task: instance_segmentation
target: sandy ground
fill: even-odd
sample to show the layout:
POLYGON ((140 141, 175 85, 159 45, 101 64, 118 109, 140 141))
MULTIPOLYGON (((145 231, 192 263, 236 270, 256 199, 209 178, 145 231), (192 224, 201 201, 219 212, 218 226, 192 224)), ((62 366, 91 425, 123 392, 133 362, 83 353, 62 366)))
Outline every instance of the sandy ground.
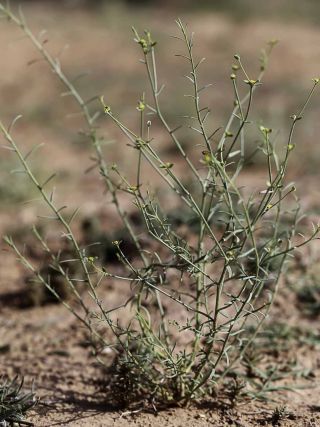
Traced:
MULTIPOLYGON (((102 385, 104 375, 87 345, 85 333, 63 307, 55 304, 41 307, 21 308, 21 291, 24 287, 25 272, 3 244, 0 259, 0 344, 6 351, 0 353, 1 374, 25 376, 28 385, 34 378, 40 402, 29 418, 37 426, 173 426, 238 426, 278 425, 273 417, 274 408, 285 406, 287 412, 279 426, 320 427, 319 379, 320 375, 319 346, 302 345, 295 342, 274 362, 281 364, 295 355, 302 365, 312 370, 312 377, 299 379, 298 383, 304 386, 291 392, 272 393, 272 400, 265 402, 239 402, 238 406, 232 408, 227 400, 212 402, 188 408, 171 408, 155 413, 144 411, 116 411, 109 406, 102 385)), ((8 123, 16 114, 23 113, 24 117, 14 132, 24 151, 37 143, 46 142, 41 159, 35 159, 34 164, 41 176, 53 171, 59 171, 57 183, 60 198, 71 208, 81 205, 83 216, 102 211, 108 220, 111 210, 105 202, 101 181, 96 173, 87 174, 83 173, 91 164, 90 151, 76 131, 84 125, 79 118, 66 116, 76 108, 71 101, 59 97, 61 87, 42 62, 27 67, 26 63, 38 56, 33 49, 9 23, 3 22, 0 27, 0 46, 3 58, 0 84, 1 92, 1 119, 8 123)), ((142 70, 137 62, 137 50, 130 42, 130 24, 153 27, 162 43, 169 41, 166 35, 176 32, 171 14, 160 10, 131 14, 120 8, 111 8, 99 16, 82 11, 66 12, 38 6, 24 5, 30 24, 38 31, 45 27, 49 32, 49 48, 57 53, 66 42, 71 45, 61 58, 69 75, 75 75, 88 70, 90 74, 85 83, 79 83, 79 87, 86 95, 105 94, 117 109, 126 101, 126 106, 121 112, 133 123, 136 119, 135 105, 144 87, 142 70), (164 32, 162 20, 169 20, 164 32)), ((282 40, 270 69, 268 81, 273 82, 262 89, 262 96, 257 102, 257 115, 263 112, 278 126, 286 125, 288 116, 296 110, 296 104, 310 85, 310 79, 317 74, 320 54, 320 30, 316 27, 288 23, 257 21, 236 24, 224 15, 206 13, 205 15, 187 15, 186 19, 198 35, 199 56, 213 56, 214 68, 209 64, 204 66, 204 80, 218 82, 218 88, 207 98, 216 108, 216 121, 220 120, 232 98, 228 76, 235 48, 246 58, 251 70, 256 53, 266 40, 276 37, 282 40)), ((309 210, 317 222, 319 210, 319 168, 320 148, 315 148, 319 127, 320 96, 314 100, 305 124, 297 134, 299 145, 291 174, 294 179, 304 177, 297 184, 303 208, 309 210)), ((6 197, 0 215, 0 230, 2 234, 27 228, 37 221, 39 206, 21 204, 22 200, 35 197, 31 190, 23 187, 24 195, 17 202, 13 196, 19 189, 14 189, 6 197)), ((292 294, 285 287, 270 318, 320 333, 318 319, 310 319, 301 315, 292 294)), ((164 80, 168 80, 168 93, 175 88, 179 96, 185 89, 184 84, 173 86, 171 74, 183 75, 183 67, 172 54, 159 45, 160 68, 164 80)), ((8 171, 15 162, 5 152, 0 166, 1 180, 9 179, 8 171)), ((125 148, 109 150, 111 160, 120 158, 124 167, 130 165, 131 157, 126 155, 125 148)), ((170 119, 182 110, 183 103, 174 99, 173 106, 169 102, 164 106, 170 119)), ((111 139, 118 136, 118 132, 101 120, 101 131, 111 139)), ((247 182, 257 178, 257 171, 248 171, 247 182)))

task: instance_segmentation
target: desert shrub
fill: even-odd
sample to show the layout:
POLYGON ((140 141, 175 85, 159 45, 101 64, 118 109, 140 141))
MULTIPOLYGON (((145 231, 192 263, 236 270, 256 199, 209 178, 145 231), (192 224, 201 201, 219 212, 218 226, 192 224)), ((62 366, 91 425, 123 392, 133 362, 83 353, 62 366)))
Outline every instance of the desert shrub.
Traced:
POLYGON ((20 381, 17 377, 11 381, 2 379, 0 382, 0 423, 3 427, 17 425, 21 426, 34 425, 25 420, 26 412, 33 407, 37 402, 34 391, 26 393, 22 391, 23 384, 23 380, 20 381))
MULTIPOLYGON (((241 180, 246 152, 246 130, 250 125, 250 113, 253 106, 253 96, 261 84, 274 42, 270 42, 261 55, 259 76, 249 76, 239 55, 235 55, 230 78, 236 101, 224 128, 208 129, 206 122, 211 110, 201 104, 201 93, 209 87, 200 83, 199 70, 204 59, 197 59, 194 53, 193 37, 181 21, 177 21, 179 32, 177 39, 184 51, 180 56, 188 66, 187 78, 191 88, 186 98, 193 104, 194 115, 185 117, 185 123, 195 143, 187 153, 179 138, 179 128, 168 123, 161 109, 164 86, 159 83, 156 61, 156 43, 148 30, 141 34, 134 30, 135 43, 140 47, 150 90, 142 95, 137 104, 138 130, 133 129, 101 98, 105 119, 118 128, 127 142, 122 149, 136 161, 135 178, 128 178, 129 171, 122 171, 121 165, 111 164, 96 123, 97 115, 62 70, 60 63, 46 49, 43 42, 30 31, 23 16, 17 16, 9 9, 1 6, 2 13, 24 31, 81 109, 87 126, 87 136, 95 152, 94 164, 99 170, 107 191, 135 249, 135 256, 128 256, 120 240, 112 241, 123 270, 115 272, 92 255, 88 247, 79 243, 73 231, 73 221, 77 212, 70 214, 56 204, 54 195, 46 189, 50 178, 41 184, 29 166, 27 156, 23 154, 12 134, 12 124, 8 129, 1 123, 1 129, 9 147, 20 160, 23 169, 41 195, 50 212, 50 218, 60 225, 63 240, 67 239, 73 247, 73 261, 82 271, 81 279, 65 268, 64 263, 54 259, 74 298, 74 303, 62 300, 50 283, 23 253, 11 238, 5 238, 24 265, 33 272, 40 283, 50 289, 87 329, 95 345, 98 359, 107 366, 111 375, 108 386, 113 400, 122 405, 148 401, 152 405, 177 403, 185 404, 192 400, 216 395, 218 385, 227 382, 257 336, 277 294, 280 278, 293 251, 314 239, 320 227, 314 226, 308 238, 297 234, 300 212, 293 184, 285 181, 289 159, 294 149, 293 134, 319 81, 315 78, 309 95, 296 115, 291 116, 292 123, 284 151, 279 153, 272 137, 272 129, 264 125, 257 126, 260 142, 256 148, 265 158, 265 183, 254 185, 250 192, 242 188, 241 180), (175 150, 175 158, 164 159, 153 131, 155 124, 165 132, 175 150), (120 302, 110 306, 107 294, 102 298, 104 284, 112 281, 118 285, 120 302), (123 200, 129 197, 140 215, 143 231, 132 222, 123 205, 123 200), (143 174, 145 164, 160 178, 167 192, 159 192, 143 174), (180 219, 173 215, 169 199, 182 209, 180 219), (175 164, 180 160, 185 164, 185 174, 179 174, 175 164), (79 293, 79 286, 85 284, 91 301, 79 293)), ((243 394, 242 384, 235 383, 233 395, 243 394)), ((38 241, 49 254, 50 248, 38 233, 38 241)))

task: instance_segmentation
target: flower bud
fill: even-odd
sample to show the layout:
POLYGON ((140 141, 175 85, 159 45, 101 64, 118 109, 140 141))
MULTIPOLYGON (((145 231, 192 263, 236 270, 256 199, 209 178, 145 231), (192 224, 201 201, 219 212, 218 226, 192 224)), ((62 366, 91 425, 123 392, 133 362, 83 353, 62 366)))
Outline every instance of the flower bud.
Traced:
POLYGON ((170 169, 172 168, 174 164, 169 162, 165 162, 167 163, 162 163, 164 164, 160 165, 160 168, 165 169, 170 169))
POLYGON ((263 126, 260 126, 260 130, 262 133, 266 135, 271 133, 272 131, 272 129, 271 128, 267 128, 263 126))
POLYGON ((145 110, 145 106, 146 107, 144 102, 140 100, 138 103, 137 110, 141 112, 143 112, 145 110))
POLYGON ((244 80, 245 83, 252 87, 258 84, 259 82, 259 80, 255 80, 252 79, 248 80, 244 80))

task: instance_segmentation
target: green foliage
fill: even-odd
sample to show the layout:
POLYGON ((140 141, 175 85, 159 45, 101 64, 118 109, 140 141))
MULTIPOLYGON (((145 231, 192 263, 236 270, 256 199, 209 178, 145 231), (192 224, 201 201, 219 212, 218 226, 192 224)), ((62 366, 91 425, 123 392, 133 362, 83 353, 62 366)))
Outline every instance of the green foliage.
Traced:
POLYGON ((299 383, 301 379, 309 380, 313 381, 315 374, 312 366, 303 366, 296 356, 297 350, 302 345, 314 348, 320 346, 320 338, 319 333, 305 328, 293 326, 275 321, 265 326, 265 328, 258 333, 252 345, 248 350, 241 361, 240 368, 235 369, 233 373, 234 377, 246 382, 247 386, 243 392, 244 397, 250 397, 255 399, 264 400, 274 399, 274 392, 284 390, 294 390, 300 387, 299 383))
POLYGON ((11 203, 15 203, 24 202, 29 199, 31 199, 35 196, 36 192, 34 188, 26 178, 24 174, 18 173, 17 168, 17 164, 7 159, 1 159, 0 162, 0 202, 6 204, 11 203))
MULTIPOLYGON (((194 142, 193 149, 187 153, 179 136, 180 125, 172 128, 162 110, 164 87, 159 81, 156 57, 157 44, 149 30, 141 34, 133 28, 135 41, 140 49, 149 87, 138 99, 137 105, 133 109, 137 115, 138 130, 131 129, 117 112, 101 98, 103 110, 110 126, 116 126, 127 143, 123 148, 136 163, 135 178, 127 178, 131 173, 108 161, 108 149, 102 150, 104 140, 96 126, 97 117, 62 70, 60 63, 48 52, 41 41, 30 30, 23 16, 16 16, 10 9, 0 6, 4 15, 21 28, 47 62, 79 106, 87 126, 87 135, 95 153, 94 161, 125 230, 135 248, 135 257, 129 257, 120 239, 112 242, 123 270, 114 271, 90 254, 90 247, 80 244, 73 231, 73 221, 77 211, 69 216, 55 201, 54 195, 46 190, 48 180, 41 184, 9 130, 1 123, 0 127, 10 149, 15 153, 27 175, 38 190, 50 213, 48 217, 60 225, 62 240, 67 239, 74 250, 72 262, 78 266, 72 271, 56 258, 41 235, 36 235, 45 252, 51 254, 76 303, 62 302, 87 329, 95 344, 99 360, 110 367, 112 398, 121 405, 147 401, 150 405, 185 404, 192 400, 215 395, 217 386, 229 382, 232 373, 245 357, 256 339, 278 291, 280 277, 285 270, 287 258, 298 248, 316 238, 320 227, 314 226, 308 237, 297 235, 297 225, 301 219, 294 186, 285 182, 288 163, 294 148, 293 134, 319 81, 314 79, 309 95, 297 114, 291 116, 291 127, 283 152, 278 153, 269 127, 262 125, 256 130, 261 141, 256 150, 264 157, 264 182, 247 191, 243 189, 241 181, 247 151, 246 136, 255 94, 259 89, 275 42, 267 43, 256 77, 249 75, 239 55, 235 55, 230 81, 234 92, 234 105, 225 126, 211 130, 207 120, 211 112, 209 107, 202 105, 201 94, 210 87, 202 82, 199 73, 203 59, 196 58, 194 51, 194 35, 178 20, 179 33, 176 38, 183 53, 178 55, 187 65, 186 77, 191 89, 186 95, 194 111, 186 117, 184 125, 194 142), (176 222, 167 199, 159 196, 158 188, 152 185, 153 176, 159 176, 166 191, 191 220, 176 222), (109 302, 100 299, 100 287, 109 282, 121 283, 120 304, 110 307, 109 302), (171 159, 164 159, 154 129, 155 122, 162 129, 174 149, 171 159), (123 200, 128 197, 139 213, 142 226, 136 227, 127 214, 123 200), (147 165, 152 171, 149 185, 144 179, 143 168, 147 165), (79 291, 79 285, 84 283, 92 304, 79 291), (185 164, 184 174, 179 173, 177 162, 185 164), (114 355, 111 361, 104 357, 105 353, 114 355)), ((6 238, 7 242, 17 254, 24 265, 61 301, 59 296, 48 280, 19 249, 12 239, 6 238)), ((243 393, 244 383, 235 381, 230 389, 230 399, 233 403, 243 393)), ((272 378, 260 385, 263 393, 272 378)))
POLYGON ((10 381, 2 379, 0 383, 0 422, 2 426, 7 427, 15 425, 23 426, 34 425, 25 420, 25 416, 27 411, 34 407, 37 402, 34 391, 26 393, 22 391, 23 384, 23 380, 19 381, 17 377, 14 380, 10 381))

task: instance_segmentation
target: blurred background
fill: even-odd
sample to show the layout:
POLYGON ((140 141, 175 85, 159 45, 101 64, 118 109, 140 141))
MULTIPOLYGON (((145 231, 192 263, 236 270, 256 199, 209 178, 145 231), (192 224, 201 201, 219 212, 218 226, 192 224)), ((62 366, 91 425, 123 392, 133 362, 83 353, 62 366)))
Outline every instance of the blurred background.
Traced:
MULTIPOLYGON (((115 115, 137 132, 139 128, 139 113, 136 107, 144 91, 148 102, 152 103, 145 67, 140 63, 141 49, 133 40, 132 25, 140 32, 148 28, 157 42, 156 48, 159 83, 166 85, 160 97, 163 113, 172 128, 184 123, 178 134, 184 148, 199 168, 203 167, 199 135, 188 128, 188 121, 182 117, 192 113, 192 99, 184 97, 193 89, 185 76, 190 72, 187 62, 176 55, 185 53, 183 44, 173 36, 180 34, 175 21, 179 16, 194 34, 194 52, 197 59, 206 58, 199 68, 200 85, 212 84, 202 95, 201 104, 212 109, 208 127, 212 130, 225 127, 234 105, 233 87, 230 77, 235 54, 239 54, 251 79, 259 75, 261 51, 270 39, 278 39, 262 84, 255 91, 246 140, 248 159, 261 140, 260 124, 271 128, 281 156, 287 141, 292 114, 298 113, 312 85, 312 78, 320 77, 320 0, 16 0, 10 0, 12 10, 18 11, 19 5, 30 28, 36 36, 40 36, 49 52, 60 61, 62 69, 94 111, 100 111, 101 115, 97 122, 98 134, 105 138, 104 153, 108 163, 117 162, 129 180, 136 180, 137 151, 127 146, 128 142, 103 113, 98 97, 103 96, 115 115)), ((65 412, 60 402, 84 402, 83 392, 96 395, 92 380, 95 376, 87 359, 87 350, 63 307, 43 307, 21 312, 30 298, 44 304, 46 296, 30 285, 30 278, 3 241, 2 236, 7 234, 29 251, 33 264, 50 273, 51 260, 35 243, 30 230, 35 223, 58 254, 66 248, 59 223, 38 217, 45 212, 37 193, 25 175, 13 172, 21 167, 11 151, 0 149, 0 302, 0 327, 0 364, 4 373, 25 373, 36 380, 46 400, 59 414, 56 425, 72 415, 72 411, 65 412), (75 356, 75 372, 70 364, 75 356), (79 381, 84 382, 80 389, 76 388, 79 381)), ((113 240, 128 242, 128 234, 120 234, 122 225, 113 207, 97 168, 93 170, 93 149, 84 132, 86 125, 73 98, 62 96, 65 89, 21 30, 6 19, 0 19, 0 120, 7 126, 18 114, 23 116, 15 125, 12 134, 24 154, 38 144, 45 144, 27 159, 41 183, 51 174, 58 173, 48 188, 55 189, 56 206, 67 205, 70 213, 79 207, 81 211, 72 225, 82 247, 101 240, 101 252, 116 260, 115 246, 110 244, 113 240), (98 234, 91 233, 97 218, 98 234)), ((284 358, 272 340, 283 332, 268 334, 270 355, 275 357, 275 370, 258 346, 259 357, 269 370, 260 375, 268 386, 273 377, 293 370, 299 384, 304 376, 314 382, 320 375, 311 366, 319 366, 318 346, 311 351, 308 343, 319 341, 319 245, 297 259, 297 267, 285 277, 288 284, 275 307, 273 319, 286 325, 281 340, 289 342, 289 336, 300 336, 294 348, 280 343, 284 358), (312 314, 309 324, 304 318, 306 310, 312 314), (303 374, 296 361, 297 354, 302 362, 303 374), (305 269, 314 262, 310 273, 305 269), (295 326, 294 332, 290 332, 290 324, 295 326)), ((320 84, 302 120, 298 122, 293 142, 297 144, 291 158, 288 181, 295 181, 303 209, 315 223, 319 223, 320 203, 320 84)), ((177 174, 187 185, 189 177, 168 136, 152 118, 152 137, 164 160, 173 163, 177 174)), ((266 160, 259 156, 242 172, 240 185, 261 190, 266 184, 266 160)), ((165 206, 173 221, 186 235, 191 231, 184 224, 192 224, 189 210, 173 207, 175 197, 166 194, 165 206)), ((304 417, 296 402, 308 403, 313 421, 319 408, 314 387, 290 398, 298 420, 304 417)), ((130 195, 121 199, 132 222, 140 233, 139 222, 130 195)), ((118 287, 107 283, 106 304, 113 304, 117 300, 118 287)), ((145 168, 142 183, 157 189, 159 180, 145 168)), ((91 415, 100 407, 90 398, 84 407, 91 415)), ((241 75, 239 89, 242 95, 248 88, 241 75)), ((75 415, 84 414, 83 405, 75 407, 75 415)), ((251 412, 270 414, 263 401, 264 410, 251 412)), ((6 143, 0 135, 0 146, 6 143)))
MULTIPOLYGON (((320 75, 320 2, 316 0, 270 0, 266 2, 253 0, 165 0, 161 1, 145 0, 51 0, 10 2, 14 10, 20 3, 30 28, 37 34, 46 29, 46 46, 53 55, 58 57, 66 74, 76 82, 76 86, 86 99, 103 95, 115 113, 132 126, 138 126, 137 102, 148 86, 139 48, 133 41, 132 24, 139 30, 150 29, 157 43, 157 60, 160 83, 167 85, 162 97, 163 110, 170 124, 180 123, 182 116, 190 112, 189 101, 183 96, 191 90, 184 76, 188 73, 187 64, 175 55, 184 52, 181 43, 170 36, 179 34, 174 20, 179 16, 195 34, 195 52, 198 58, 206 57, 200 71, 201 83, 214 85, 203 95, 203 105, 208 105, 213 110, 210 125, 214 128, 225 125, 233 105, 233 92, 230 77, 234 54, 239 53, 251 78, 258 76, 260 51, 269 39, 279 39, 280 43, 275 48, 263 84, 256 93, 251 117, 252 125, 248 142, 254 149, 257 139, 259 123, 272 128, 281 145, 286 142, 291 115, 298 111, 312 85, 311 79, 320 75)), ((17 27, 3 19, 0 23, 1 71, 0 82, 1 104, 1 120, 7 124, 18 114, 24 115, 15 129, 15 137, 24 150, 38 143, 45 143, 44 149, 32 159, 32 166, 41 177, 58 170, 57 185, 62 198, 72 207, 82 205, 98 207, 103 204, 98 174, 84 174, 91 164, 90 158, 91 150, 85 137, 79 132, 84 124, 72 99, 61 96, 62 86, 43 61, 38 61, 39 55, 17 27)), ((296 149, 292 159, 290 179, 300 178, 296 185, 308 210, 318 211, 319 201, 320 129, 320 95, 318 92, 309 105, 305 119, 300 123, 295 136, 296 149)), ((28 221, 32 208, 17 210, 17 204, 33 198, 34 191, 24 177, 10 174, 17 164, 14 157, 3 150, 0 159, 0 201, 2 208, 2 225, 11 220, 7 213, 13 212, 23 221, 28 221)), ((132 166, 132 158, 126 142, 103 116, 98 122, 101 132, 111 144, 105 148, 110 160, 122 160, 124 170, 132 166)), ((179 134, 186 147, 197 144, 196 136, 185 129, 179 134)), ((259 162, 247 168, 249 180, 259 173, 259 162)), ((170 160, 170 148, 165 137, 158 133, 165 153, 170 160)), ((92 108, 101 108, 98 102, 92 102, 92 108)))

